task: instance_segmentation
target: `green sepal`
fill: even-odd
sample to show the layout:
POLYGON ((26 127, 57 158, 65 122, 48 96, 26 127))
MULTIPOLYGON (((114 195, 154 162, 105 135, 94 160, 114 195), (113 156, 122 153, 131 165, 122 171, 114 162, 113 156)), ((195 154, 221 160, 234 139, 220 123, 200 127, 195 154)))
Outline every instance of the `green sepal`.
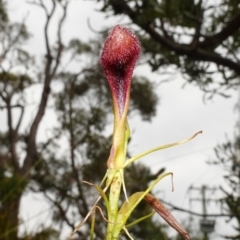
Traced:
POLYGON ((161 150, 175 146, 188 142, 194 138, 199 134, 203 132, 201 131, 200 131, 196 133, 192 136, 191 137, 184 140, 168 144, 161 146, 156 147, 139 154, 127 160, 124 165, 124 168, 130 164, 143 157, 153 152, 161 150))
POLYGON ((110 206, 109 201, 105 193, 106 189, 107 191, 107 186, 104 190, 100 189, 102 188, 94 184, 90 183, 88 183, 89 185, 94 186, 104 200, 104 201, 106 205, 108 215, 110 211, 110 206))
POLYGON ((135 225, 142 221, 146 220, 146 219, 151 217, 152 216, 157 212, 155 211, 154 211, 150 213, 149 214, 142 217, 126 225, 126 228, 130 228, 135 225))

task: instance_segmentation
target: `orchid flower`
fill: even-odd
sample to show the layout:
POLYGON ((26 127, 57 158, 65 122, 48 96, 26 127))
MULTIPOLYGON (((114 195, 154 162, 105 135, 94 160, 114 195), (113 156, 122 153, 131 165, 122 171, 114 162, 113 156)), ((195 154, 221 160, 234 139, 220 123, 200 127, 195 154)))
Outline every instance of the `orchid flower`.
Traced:
MULTIPOLYGON (((133 223, 127 224, 127 220, 140 201, 145 200, 163 219, 186 239, 190 239, 189 235, 186 231, 176 220, 172 215, 162 204, 159 200, 149 193, 157 183, 163 178, 169 175, 174 175, 170 172, 164 173, 157 177, 144 192, 137 192, 127 198, 124 181, 124 168, 146 155, 155 151, 160 150, 181 144, 189 141, 201 132, 201 131, 184 140, 151 149, 126 160, 127 146, 130 135, 130 131, 127 120, 127 116, 130 96, 130 90, 133 71, 141 52, 140 43, 137 37, 128 29, 117 24, 110 32, 105 42, 101 56, 101 64, 110 87, 112 95, 114 118, 114 124, 112 145, 107 163, 108 169, 106 174, 100 186, 88 183, 96 188, 100 195, 96 202, 83 221, 74 230, 70 237, 84 224, 89 216, 95 214, 95 210, 100 208, 96 205, 101 198, 105 201, 108 217, 103 219, 108 223, 106 235, 106 240, 115 240, 119 239, 121 231, 125 231, 128 237, 133 240, 126 227, 134 225, 152 215, 144 216, 133 223), (127 199, 119 209, 119 199, 122 187, 127 199), (108 198, 106 192, 110 188, 108 198), (104 190, 100 187, 105 183, 104 190)), ((93 239, 93 231, 92 229, 91 239, 93 239)), ((103 214, 101 210, 99 211, 103 214)))
POLYGON ((128 29, 120 26, 116 26, 110 33, 108 37, 105 42, 102 53, 101 58, 101 63, 111 89, 113 102, 114 116, 114 120, 113 143, 110 156, 107 163, 109 168, 121 169, 125 162, 126 148, 126 144, 128 140, 129 136, 129 128, 127 122, 127 115, 130 96, 130 88, 132 77, 133 71, 140 54, 140 44, 136 36, 131 33, 128 29))

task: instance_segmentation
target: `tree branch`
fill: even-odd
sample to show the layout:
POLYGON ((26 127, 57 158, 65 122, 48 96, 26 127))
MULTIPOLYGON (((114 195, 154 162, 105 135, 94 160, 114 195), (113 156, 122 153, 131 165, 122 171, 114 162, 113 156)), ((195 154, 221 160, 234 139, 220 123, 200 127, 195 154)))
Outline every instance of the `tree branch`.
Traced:
POLYGON ((215 44, 219 41, 219 44, 224 40, 231 34, 239 29, 240 23, 240 14, 236 16, 233 20, 228 23, 227 25, 220 33, 213 36, 208 39, 213 39, 209 43, 204 46, 204 44, 200 45, 197 49, 193 49, 190 44, 180 44, 173 40, 165 37, 160 34, 156 29, 152 23, 147 22, 143 22, 143 20, 139 21, 139 14, 131 9, 124 0, 118 0, 118 7, 122 9, 120 10, 131 18, 133 22, 141 27, 146 32, 158 43, 169 50, 174 52, 179 55, 185 55, 191 59, 194 60, 208 62, 212 62, 218 65, 222 65, 234 71, 240 76, 240 64, 233 61, 229 58, 220 56, 220 55, 214 52, 205 51, 203 46, 207 49, 210 45, 208 44, 215 44), (231 24, 233 24, 233 29, 231 29, 231 24))
MULTIPOLYGON (((50 85, 58 66, 57 62, 56 64, 53 71, 51 71, 52 64, 53 62, 53 58, 51 54, 51 48, 50 50, 48 31, 49 24, 53 16, 56 6, 55 0, 52 0, 53 5, 50 14, 48 14, 46 7, 43 3, 42 0, 40 0, 40 5, 44 8, 46 15, 47 21, 46 19, 44 35, 45 33, 46 56, 47 60, 45 68, 44 84, 40 102, 39 107, 33 122, 30 129, 27 146, 27 154, 24 160, 23 166, 21 170, 22 174, 26 174, 33 164, 35 160, 37 157, 36 140, 36 136, 39 125, 45 113, 46 108, 50 92, 50 85)), ((59 62, 61 54, 62 48, 59 47, 58 54, 56 60, 58 63, 59 62)), ((59 27, 62 28, 62 23, 65 19, 66 15, 65 13, 63 20, 62 18, 60 21, 59 27)), ((59 29, 59 33, 60 35, 60 31, 59 29)))
POLYGON ((51 54, 51 50, 49 42, 48 31, 49 24, 52 17, 55 11, 56 7, 56 5, 55 0, 52 0, 52 4, 53 4, 52 9, 49 14, 46 7, 43 3, 42 0, 40 0, 40 6, 44 9, 47 19, 46 23, 45 24, 44 31, 45 41, 47 52, 47 58, 52 58, 51 54))
POLYGON ((190 44, 194 50, 195 49, 197 48, 199 43, 199 39, 201 35, 201 31, 203 20, 202 22, 203 17, 202 2, 202 0, 200 0, 198 4, 199 9, 200 7, 199 15, 195 17, 197 18, 196 20, 197 24, 195 30, 194 36, 191 43, 190 44))
POLYGON ((21 105, 20 104, 16 104, 20 107, 18 108, 21 108, 21 112, 20 116, 18 120, 18 122, 15 128, 15 132, 18 133, 20 126, 22 122, 23 117, 25 108, 21 105))
MULTIPOLYGON (((79 205, 78 210, 79 212, 83 217, 86 216, 89 210, 89 207, 86 200, 85 195, 82 188, 82 184, 80 181, 79 175, 79 171, 76 167, 75 159, 75 155, 74 151, 75 147, 75 140, 73 130, 73 123, 72 118, 73 110, 72 105, 73 97, 74 93, 73 92, 74 90, 71 83, 70 84, 71 87, 70 87, 68 95, 69 101, 69 113, 70 124, 69 128, 70 134, 70 145, 71 161, 71 165, 72 169, 75 179, 77 187, 79 194, 81 197, 83 207, 84 211, 79 205)), ((95 229, 95 234, 101 238, 104 238, 104 235, 100 227, 96 226, 95 229)), ((89 228, 91 225, 91 221, 88 220, 89 228)))
MULTIPOLYGON (((23 106, 20 104, 16 104, 14 105, 6 106, 6 105, 4 106, 0 106, 0 110, 6 109, 11 108, 9 109, 17 108, 21 108, 21 113, 17 124, 14 130, 17 134, 19 129, 19 128, 21 124, 24 113, 24 106, 23 106)), ((1 94, 0 96, 2 97, 1 94)))
POLYGON ((7 117, 8 125, 8 135, 10 147, 11 158, 13 166, 15 170, 15 171, 19 173, 20 167, 19 168, 18 156, 16 146, 17 137, 17 133, 14 129, 13 127, 12 116, 11 99, 10 95, 6 100, 7 117))
POLYGON ((63 47, 61 35, 62 26, 66 17, 67 11, 67 7, 69 2, 68 1, 62 6, 63 8, 63 13, 62 17, 59 22, 58 26, 58 30, 57 34, 58 38, 58 46, 57 55, 55 61, 55 65, 53 69, 51 74, 51 78, 53 78, 53 76, 54 76, 59 65, 62 52, 63 51, 63 47))
POLYGON ((198 44, 202 48, 215 48, 218 46, 225 40, 230 36, 234 34, 235 32, 239 31, 240 27, 240 13, 233 18, 233 19, 229 21, 223 29, 218 33, 209 37, 205 36, 205 40, 198 44))
MULTIPOLYGON (((8 53, 12 48, 14 45, 18 43, 21 36, 21 33, 25 26, 25 19, 24 19, 20 26, 19 30, 16 35, 11 38, 11 37, 13 33, 10 31, 4 34, 8 36, 8 46, 6 47, 3 46, 5 44, 3 43, 2 42, 2 46, 3 51, 1 55, 0 56, 0 63, 2 62, 8 53)), ((4 42, 4 40, 2 41, 4 42)), ((10 29, 11 31, 11 28, 10 29)))
MULTIPOLYGON (((45 197, 53 204, 54 204, 54 206, 58 208, 59 212, 61 215, 62 219, 66 222, 68 226, 72 228, 73 231, 75 228, 74 224, 69 221, 69 217, 68 219, 66 212, 67 213, 69 206, 69 202, 68 205, 66 208, 66 210, 64 210, 61 204, 61 202, 59 202, 53 199, 49 196, 48 197, 47 193, 43 192, 45 197)), ((78 231, 79 236, 82 236, 82 233, 78 231)))
POLYGON ((185 55, 194 60, 209 62, 212 62, 218 65, 219 64, 229 68, 229 69, 233 70, 237 73, 240 74, 240 64, 236 63, 230 59, 222 57, 218 54, 217 53, 204 51, 204 50, 199 48, 195 49, 192 49, 189 45, 183 44, 179 44, 168 39, 164 38, 156 31, 152 25, 143 25, 142 27, 145 31, 151 35, 151 37, 168 49, 174 51, 179 55, 185 55))

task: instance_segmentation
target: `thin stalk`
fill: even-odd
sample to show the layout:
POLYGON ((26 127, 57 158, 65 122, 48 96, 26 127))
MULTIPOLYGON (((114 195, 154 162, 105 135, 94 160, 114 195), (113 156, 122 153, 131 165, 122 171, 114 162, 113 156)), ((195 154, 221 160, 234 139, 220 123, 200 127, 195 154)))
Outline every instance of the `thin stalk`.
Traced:
POLYGON ((110 189, 109 198, 110 208, 109 217, 109 221, 108 225, 107 230, 106 240, 113 240, 114 230, 116 226, 117 228, 116 217, 117 219, 119 201, 122 183, 123 170, 115 170, 110 189))

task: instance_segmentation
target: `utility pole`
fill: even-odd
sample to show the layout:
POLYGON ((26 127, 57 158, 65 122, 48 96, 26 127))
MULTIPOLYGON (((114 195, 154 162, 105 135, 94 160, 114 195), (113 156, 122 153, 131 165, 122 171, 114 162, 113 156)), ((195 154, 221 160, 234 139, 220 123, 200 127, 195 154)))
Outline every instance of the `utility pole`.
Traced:
POLYGON ((216 201, 216 199, 206 198, 206 192, 209 191, 214 191, 218 188, 212 188, 208 187, 205 185, 201 186, 203 187, 195 187, 191 186, 189 187, 189 191, 197 190, 201 194, 201 198, 190 198, 190 201, 200 201, 202 204, 202 209, 203 217, 200 221, 200 229, 202 230, 204 237, 203 239, 205 240, 209 240, 208 234, 214 231, 215 221, 216 220, 211 220, 207 219, 207 202, 212 201, 216 201))

